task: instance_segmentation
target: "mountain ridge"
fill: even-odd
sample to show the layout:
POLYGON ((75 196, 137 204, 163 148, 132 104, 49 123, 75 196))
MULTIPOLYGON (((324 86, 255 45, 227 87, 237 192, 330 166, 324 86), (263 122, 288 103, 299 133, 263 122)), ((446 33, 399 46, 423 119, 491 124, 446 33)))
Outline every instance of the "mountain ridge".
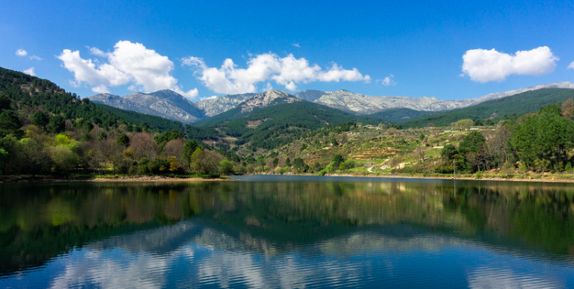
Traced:
POLYGON ((401 123, 408 127, 441 126, 448 125, 456 121, 463 119, 471 119, 477 122, 483 122, 487 121, 494 122, 502 119, 519 116, 528 113, 535 112, 546 106, 560 103, 566 100, 574 97, 574 89, 566 88, 549 87, 534 90, 530 90, 504 97, 495 98, 479 103, 475 105, 447 111, 437 112, 432 112, 425 115, 419 115, 401 123))
POLYGON ((307 101, 354 114, 371 116, 382 121, 401 122, 426 115, 469 107, 492 100, 500 99, 530 91, 548 88, 555 88, 574 89, 574 83, 568 82, 559 82, 539 85, 488 94, 475 98, 456 100, 444 100, 434 97, 384 96, 371 96, 342 89, 332 91, 306 90, 291 94, 278 90, 269 90, 258 93, 248 93, 206 97, 193 103, 176 92, 169 90, 163 90, 147 93, 140 92, 124 96, 119 96, 107 93, 95 95, 88 98, 92 101, 125 110, 157 116, 190 124, 204 119, 213 117, 241 106, 243 111, 251 110, 255 107, 269 105, 275 98, 284 100, 288 99, 288 102, 307 101), (384 115, 391 113, 391 117, 384 115), (263 96, 267 95, 267 99, 263 96), (405 115, 401 115, 404 111, 405 115))
POLYGON ((174 91, 168 90, 160 90, 148 93, 139 92, 125 96, 120 96, 107 93, 95 95, 87 98, 91 101, 124 110, 133 111, 146 114, 162 117, 167 119, 179 121, 187 124, 195 122, 205 117, 205 115, 202 110, 198 108, 191 102, 181 95, 174 91))
MULTIPOLYGON (((293 95, 304 100, 324 105, 341 110, 358 114, 369 115, 385 111, 391 109, 399 109, 394 112, 404 109, 426 112, 431 112, 444 111, 472 106, 487 101, 502 98, 530 91, 547 88, 561 88, 574 89, 574 83, 568 82, 544 84, 487 94, 474 98, 456 100, 445 100, 430 96, 417 97, 401 96, 373 96, 357 93, 342 89, 333 91, 311 90, 306 90, 295 93, 293 95)), ((203 109, 206 115, 210 117, 232 109, 236 107, 243 102, 255 97, 258 93, 246 93, 230 95, 213 96, 199 100, 195 103, 199 108, 203 109)))
POLYGON ((306 132, 323 127, 358 122, 368 122, 367 117, 361 116, 297 98, 284 92, 268 91, 242 103, 235 108, 196 123, 198 127, 217 131, 222 135, 222 139, 235 139, 228 143, 232 146, 249 143, 252 148, 264 148, 269 149, 288 142, 300 136, 306 132))

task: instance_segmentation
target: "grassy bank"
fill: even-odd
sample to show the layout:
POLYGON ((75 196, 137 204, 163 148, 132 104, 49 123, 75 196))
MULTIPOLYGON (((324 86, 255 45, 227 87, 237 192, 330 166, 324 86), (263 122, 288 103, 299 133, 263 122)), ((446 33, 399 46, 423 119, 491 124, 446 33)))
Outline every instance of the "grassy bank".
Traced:
POLYGON ((140 183, 144 182, 163 183, 178 183, 209 182, 224 181, 229 179, 223 177, 211 178, 199 176, 183 176, 179 175, 169 176, 148 176, 126 175, 79 175, 63 176, 41 175, 8 175, 6 176, 0 176, 0 183, 19 183, 42 182, 85 182, 104 183, 108 182, 121 183, 140 183))
POLYGON ((328 176, 346 176, 359 177, 392 178, 403 178, 426 179, 458 180, 473 180, 496 181, 529 182, 561 183, 574 183, 574 174, 558 173, 536 173, 532 172, 524 173, 519 173, 511 175, 505 174, 507 175, 486 172, 485 173, 471 174, 459 174, 455 175, 439 174, 328 174, 328 176))

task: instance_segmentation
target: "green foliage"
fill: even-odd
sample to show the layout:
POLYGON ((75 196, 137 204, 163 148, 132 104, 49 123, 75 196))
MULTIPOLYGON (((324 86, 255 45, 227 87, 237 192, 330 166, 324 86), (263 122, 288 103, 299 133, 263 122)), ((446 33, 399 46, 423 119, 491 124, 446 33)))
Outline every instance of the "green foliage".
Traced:
POLYGON ((220 175, 220 165, 221 157, 217 154, 213 152, 204 150, 198 147, 194 152, 191 157, 191 168, 194 173, 211 177, 215 177, 220 175))
MULTIPOLYGON (((186 145, 182 145, 186 137, 201 138, 211 133, 208 129, 185 127, 180 123, 156 117, 116 109, 101 105, 96 105, 85 99, 80 99, 75 95, 66 92, 51 82, 0 67, 0 174, 51 174, 66 175, 74 173, 89 173, 96 172, 146 174, 178 174, 190 172, 189 163, 192 154, 199 145, 194 141, 188 141, 186 145), (164 146, 173 140, 179 140, 170 144, 168 153, 163 152, 164 146), (154 134, 142 131, 156 131, 163 130, 167 132, 154 134)), ((206 149, 202 165, 206 167, 207 160, 217 159, 216 168, 219 161, 219 155, 206 149)), ((202 170, 211 174, 211 168, 202 170)))
POLYGON ((475 124, 473 120, 471 119, 462 119, 452 123, 452 125, 453 127, 461 129, 467 129, 471 127, 475 124))
POLYGON ((370 118, 378 120, 389 123, 401 124, 412 120, 421 118, 425 116, 431 115, 432 112, 423 111, 419 111, 411 109, 405 108, 393 108, 391 109, 386 109, 376 113, 369 115, 370 118))
POLYGON ((42 111, 37 111, 39 112, 35 112, 32 116, 32 123, 42 128, 45 128, 48 124, 50 121, 49 115, 46 113, 42 111))
POLYGON ((192 155, 196 150, 199 146, 198 143, 192 140, 191 141, 187 141, 184 146, 184 157, 186 160, 190 160, 192 155))
POLYGON ((151 160, 145 159, 139 162, 135 168, 136 172, 131 172, 140 175, 160 175, 169 173, 170 164, 168 160, 162 159, 157 159, 151 160))
POLYGON ((68 149, 73 150, 77 148, 79 143, 75 140, 73 139, 69 136, 65 134, 57 134, 54 139, 54 142, 55 146, 60 146, 68 148, 68 149))
POLYGON ((7 110, 11 108, 11 101, 8 97, 4 95, 0 95, 0 111, 5 110, 7 110))
POLYGON ((466 169, 467 165, 467 162, 465 158, 463 153, 460 152, 458 148, 451 144, 446 144, 441 151, 442 164, 435 168, 435 171, 439 173, 453 173, 456 171, 460 172, 466 169))
POLYGON ((59 133, 65 131, 65 120, 62 116, 58 115, 53 115, 50 119, 47 125, 47 130, 52 133, 59 133))
POLYGON ((302 158, 295 158, 293 162, 293 167, 296 173, 302 173, 308 171, 309 167, 304 161, 302 158))
POLYGON ((162 146, 166 144, 168 142, 175 139, 182 138, 184 137, 183 133, 179 131, 168 131, 157 134, 154 138, 155 142, 159 145, 162 146))
POLYGON ((5 111, 0 112, 0 136, 11 134, 18 134, 18 131, 22 124, 20 120, 17 116, 13 111, 3 110, 5 111))
POLYGON ((520 119, 513 129, 510 141, 511 146, 519 160, 529 167, 541 171, 545 171, 558 164, 562 165, 568 161, 568 152, 573 146, 574 122, 561 116, 558 106, 552 106, 542 110, 538 113, 528 115, 520 119))
POLYGON ((332 166, 337 169, 338 169, 340 165, 344 162, 344 157, 342 155, 338 154, 335 154, 331 162, 332 166))
POLYGON ((121 133, 117 138, 117 142, 120 146, 124 147, 124 148, 129 146, 130 142, 130 140, 128 136, 124 133, 121 133))
POLYGON ((49 148, 48 152, 50 157, 54 164, 52 171, 52 173, 57 174, 66 174, 71 171, 79 165, 80 159, 78 155, 71 149, 65 146, 54 146, 49 148))
POLYGON ((234 166, 233 162, 230 161, 226 159, 224 159, 219 162, 219 173, 223 175, 230 175, 234 174, 234 170, 233 166, 234 166))
POLYGON ((462 153, 474 152, 478 152, 483 149, 486 142, 486 140, 484 136, 480 132, 476 131, 472 131, 464 137, 462 141, 459 146, 459 151, 462 153))
POLYGON ((458 150, 455 146, 451 144, 448 144, 444 146, 441 152, 441 156, 443 160, 447 161, 452 160, 454 159, 457 154, 458 156, 458 150))
POLYGON ((469 172, 473 173, 477 171, 483 170, 488 168, 490 164, 489 161, 491 157, 487 154, 485 144, 486 146, 486 140, 482 133, 476 131, 472 131, 463 138, 458 148, 451 144, 447 144, 441 151, 441 156, 443 163, 437 168, 434 170, 440 173, 452 173, 456 171, 461 172, 469 172))
POLYGON ((339 170, 344 171, 352 169, 356 167, 356 162, 352 160, 345 160, 344 162, 339 165, 339 170))

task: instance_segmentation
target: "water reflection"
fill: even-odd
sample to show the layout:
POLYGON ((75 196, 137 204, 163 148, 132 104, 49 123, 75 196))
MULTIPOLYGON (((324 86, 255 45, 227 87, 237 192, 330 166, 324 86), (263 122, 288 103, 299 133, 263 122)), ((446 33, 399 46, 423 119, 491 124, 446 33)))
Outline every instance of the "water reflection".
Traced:
POLYGON ((0 287, 101 287, 105 288, 224 287, 274 288, 384 286, 410 288, 436 287, 445 288, 542 288, 557 288, 574 286, 573 254, 574 234, 574 187, 557 185, 457 182, 363 182, 273 181, 254 181, 183 185, 84 185, 0 186, 0 242, 1 272, 0 287))

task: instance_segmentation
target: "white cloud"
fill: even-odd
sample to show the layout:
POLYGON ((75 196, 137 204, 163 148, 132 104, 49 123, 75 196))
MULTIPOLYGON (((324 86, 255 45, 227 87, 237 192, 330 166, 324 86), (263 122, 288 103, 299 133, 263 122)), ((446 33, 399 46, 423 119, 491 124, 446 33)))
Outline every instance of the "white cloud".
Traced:
POLYGON ((494 49, 487 50, 485 49, 474 49, 466 51, 463 57, 463 64, 462 69, 463 75, 467 75, 474 81, 483 82, 500 81, 504 80, 511 75, 539 75, 548 73, 554 70, 558 58, 554 55, 549 47, 545 46, 544 46, 525 51, 517 51, 512 55, 507 53, 499 52, 494 49))
POLYGON ((197 69, 198 77, 206 87, 217 93, 233 94, 240 93, 255 92, 259 83, 273 81, 289 90, 296 90, 298 84, 318 81, 323 82, 358 81, 370 82, 370 76, 362 74, 358 69, 344 69, 335 63, 327 70, 322 69, 319 65, 315 64, 311 65, 306 58, 297 58, 291 54, 284 57, 280 57, 272 53, 264 53, 252 57, 248 60, 246 69, 237 67, 233 60, 229 58, 225 59, 223 63, 219 68, 215 67, 209 67, 201 58, 192 56, 186 57, 182 59, 182 65, 191 66, 197 69))
POLYGON ((36 76, 35 69, 34 67, 29 67, 31 68, 28 68, 24 70, 23 69, 23 73, 33 76, 36 76))
POLYGON ((297 43, 293 43, 292 46, 296 48, 301 48, 301 44, 296 42, 297 43))
POLYGON ((31 60, 35 61, 39 61, 43 60, 42 58, 36 55, 29 55, 28 51, 22 48, 16 50, 15 55, 19 57, 24 58, 28 56, 29 56, 28 59, 31 60))
POLYGON ((28 52, 24 49, 21 48, 16 50, 15 55, 19 57, 26 57, 28 54, 28 52))
POLYGON ((568 69, 574 69, 574 61, 570 63, 568 67, 568 69))
POLYGON ((58 57, 63 63, 64 67, 74 74, 74 81, 78 84, 85 84, 90 86, 94 92, 107 92, 110 87, 114 87, 128 85, 134 89, 142 89, 145 91, 151 91, 163 89, 171 89, 189 98, 192 98, 198 95, 198 89, 192 89, 184 92, 180 87, 176 78, 172 76, 173 63, 169 58, 158 53, 154 50, 146 48, 143 44, 126 41, 118 41, 114 46, 114 51, 107 53, 97 48, 90 48, 90 53, 101 58, 105 58, 105 62, 100 64, 99 61, 87 58, 82 58, 78 50, 73 51, 69 49, 64 49, 58 57))
POLYGON ((108 55, 109 54, 96 47, 89 47, 89 50, 92 55, 99 57, 107 57, 108 55))
POLYGON ((395 84, 396 83, 394 79, 394 75, 392 74, 386 76, 378 82, 384 86, 391 86, 395 84))

